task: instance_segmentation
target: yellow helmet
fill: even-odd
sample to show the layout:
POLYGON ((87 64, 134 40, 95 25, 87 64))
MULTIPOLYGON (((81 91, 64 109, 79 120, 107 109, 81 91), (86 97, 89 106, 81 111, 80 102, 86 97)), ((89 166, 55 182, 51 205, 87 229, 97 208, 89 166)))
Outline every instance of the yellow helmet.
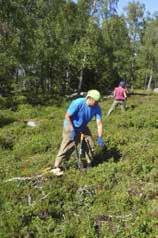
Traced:
POLYGON ((99 101, 101 96, 99 91, 97 90, 89 90, 87 94, 87 97, 91 97, 92 98, 97 102, 99 101))

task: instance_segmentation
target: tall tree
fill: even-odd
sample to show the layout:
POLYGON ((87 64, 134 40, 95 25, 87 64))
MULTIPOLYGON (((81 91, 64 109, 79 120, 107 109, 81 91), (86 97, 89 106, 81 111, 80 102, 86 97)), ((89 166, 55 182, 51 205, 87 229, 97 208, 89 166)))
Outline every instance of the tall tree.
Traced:
POLYGON ((107 18, 112 16, 117 15, 117 5, 119 1, 120 0, 95 0, 91 1, 92 3, 91 7, 92 9, 92 14, 96 15, 101 20, 103 20, 107 18))
POLYGON ((141 33, 142 29, 144 26, 144 17, 145 5, 140 3, 139 1, 135 1, 135 0, 133 1, 128 3, 128 5, 125 9, 127 13, 127 17, 126 18, 128 26, 129 31, 129 35, 131 39, 131 81, 133 84, 136 78, 136 61, 138 46, 139 43, 141 38, 141 33))
POLYGON ((108 19, 104 21, 102 29, 103 37, 104 41, 105 53, 104 57, 105 67, 106 71, 104 70, 106 76, 103 76, 107 79, 105 79, 110 87, 115 85, 120 79, 120 78, 124 78, 125 80, 129 80, 130 74, 129 76, 130 66, 130 40, 128 34, 128 30, 126 26, 126 24, 123 18, 121 17, 116 17, 116 16, 108 19))
POLYGON ((153 19, 147 22, 143 38, 138 53, 137 61, 139 68, 138 72, 139 78, 139 82, 138 86, 143 86, 143 84, 145 88, 151 89, 151 85, 153 85, 153 87, 157 87, 158 85, 158 72, 157 68, 158 60, 158 19, 153 19))

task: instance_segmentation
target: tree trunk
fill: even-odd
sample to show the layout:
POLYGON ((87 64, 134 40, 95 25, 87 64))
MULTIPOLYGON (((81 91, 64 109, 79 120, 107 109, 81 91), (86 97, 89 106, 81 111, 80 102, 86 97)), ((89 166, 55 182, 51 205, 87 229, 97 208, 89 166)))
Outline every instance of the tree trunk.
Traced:
POLYGON ((83 69, 81 69, 79 78, 78 91, 78 96, 80 94, 82 86, 83 80, 83 69))
POLYGON ((144 89, 146 89, 147 79, 147 74, 145 74, 144 85, 144 89))
POLYGON ((151 86, 152 78, 153 74, 152 76, 152 69, 150 72, 150 76, 147 87, 147 90, 151 90, 151 86))
POLYGON ((70 79, 69 70, 67 67, 66 72, 66 77, 65 88, 66 94, 69 90, 70 86, 70 79))
POLYGON ((78 96, 80 93, 82 88, 83 80, 83 73, 85 65, 86 59, 87 58, 85 54, 82 61, 82 65, 79 78, 78 91, 78 96))

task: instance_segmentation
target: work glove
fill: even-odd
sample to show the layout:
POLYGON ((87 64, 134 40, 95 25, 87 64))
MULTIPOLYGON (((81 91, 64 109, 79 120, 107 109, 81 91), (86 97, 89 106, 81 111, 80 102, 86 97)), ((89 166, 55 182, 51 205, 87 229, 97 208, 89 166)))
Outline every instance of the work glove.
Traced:
POLYGON ((98 137, 97 142, 100 147, 104 147, 105 145, 103 140, 102 137, 98 137))
POLYGON ((70 132, 70 140, 74 140, 76 135, 76 133, 74 129, 70 132))

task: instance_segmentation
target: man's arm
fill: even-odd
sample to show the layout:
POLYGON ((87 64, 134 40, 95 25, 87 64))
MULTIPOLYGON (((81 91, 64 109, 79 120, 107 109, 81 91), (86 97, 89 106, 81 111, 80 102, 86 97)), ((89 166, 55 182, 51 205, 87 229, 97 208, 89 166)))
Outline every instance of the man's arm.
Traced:
POLYGON ((113 98, 115 98, 116 94, 116 87, 113 91, 113 98))
POLYGON ((100 119, 95 120, 97 121, 98 136, 98 137, 97 141, 99 146, 104 147, 105 145, 102 137, 103 135, 103 127, 102 120, 100 119))
POLYGON ((126 90, 124 90, 124 97, 126 100, 127 97, 126 90))
POLYGON ((98 137, 102 137, 103 135, 103 124, 101 119, 97 119, 96 121, 97 125, 97 129, 98 137))
POLYGON ((74 128, 73 127, 73 126, 70 115, 68 112, 66 112, 65 117, 65 118, 67 122, 67 124, 71 132, 74 128))

